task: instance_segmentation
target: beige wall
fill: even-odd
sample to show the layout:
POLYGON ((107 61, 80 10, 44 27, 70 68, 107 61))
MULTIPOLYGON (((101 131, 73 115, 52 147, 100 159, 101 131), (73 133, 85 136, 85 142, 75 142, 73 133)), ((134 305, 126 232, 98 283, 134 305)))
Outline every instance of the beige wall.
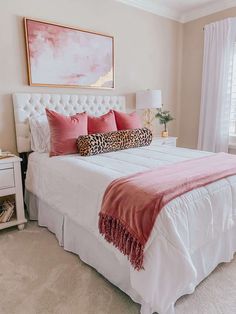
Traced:
MULTIPOLYGON (((143 11, 112 0, 21 0, 0 1, 0 18, 1 22, 0 35, 1 40, 0 51, 0 148, 16 151, 14 123, 11 96, 12 92, 38 92, 111 94, 127 94, 127 103, 129 108, 134 108, 135 100, 134 94, 138 89, 162 89, 164 102, 177 118, 179 93, 178 93, 180 81, 178 76, 180 72, 182 24, 143 11), (69 89, 35 88, 27 86, 27 77, 25 51, 24 37, 22 20, 24 16, 55 22, 113 35, 115 39, 115 54, 116 88, 112 91, 69 89)), ((174 136, 177 132, 177 119, 171 124, 170 131, 174 136)))
POLYGON ((202 70, 204 34, 203 28, 206 24, 229 17, 236 16, 236 7, 184 24, 183 33, 183 57, 182 76, 181 81, 182 81, 180 106, 179 123, 178 135, 179 137, 179 144, 185 147, 196 148, 197 146, 200 108, 201 94, 202 70))

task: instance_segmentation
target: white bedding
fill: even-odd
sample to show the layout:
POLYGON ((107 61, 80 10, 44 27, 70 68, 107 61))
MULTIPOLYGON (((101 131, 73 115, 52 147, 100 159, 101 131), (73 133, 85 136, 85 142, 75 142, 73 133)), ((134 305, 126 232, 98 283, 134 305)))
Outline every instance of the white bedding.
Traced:
MULTIPOLYGON (((236 175, 187 193, 171 202, 161 211, 145 249, 144 270, 139 272, 133 270, 126 258, 115 248, 100 236, 98 230, 98 216, 104 191, 109 183, 116 178, 152 168, 192 158, 203 156, 209 153, 186 149, 153 145, 152 146, 88 157, 73 155, 49 158, 47 153, 32 153, 29 158, 26 185, 27 190, 35 195, 64 217, 65 226, 70 222, 82 227, 95 237, 103 247, 110 252, 117 262, 122 265, 129 275, 130 285, 140 299, 143 306, 142 311, 147 313, 158 312, 159 314, 174 313, 174 304, 177 299, 184 294, 192 292, 198 283, 214 269, 219 262, 230 260, 236 250, 236 175)), ((61 236, 63 241, 70 238, 70 228, 63 228, 61 236)), ((109 273, 105 276, 113 282, 114 274, 109 273)), ((78 247, 80 244, 80 239, 78 239, 78 247)), ((93 260, 89 264, 94 265, 93 260)))

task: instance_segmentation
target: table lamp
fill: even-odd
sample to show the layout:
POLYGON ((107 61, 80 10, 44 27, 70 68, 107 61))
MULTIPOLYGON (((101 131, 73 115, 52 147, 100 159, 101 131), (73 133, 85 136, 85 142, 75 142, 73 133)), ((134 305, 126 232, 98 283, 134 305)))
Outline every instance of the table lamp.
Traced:
POLYGON ((152 131, 153 131, 153 121, 155 117, 155 116, 152 111, 152 109, 160 109, 162 106, 162 97, 161 90, 147 90, 143 91, 140 91, 136 92, 136 108, 139 109, 144 110, 144 125, 152 131))

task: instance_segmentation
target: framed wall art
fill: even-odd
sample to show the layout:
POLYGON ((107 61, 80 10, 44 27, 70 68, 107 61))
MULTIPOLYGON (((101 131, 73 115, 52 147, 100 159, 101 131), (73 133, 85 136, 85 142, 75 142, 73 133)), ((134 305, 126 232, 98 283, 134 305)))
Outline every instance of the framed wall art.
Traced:
POLYGON ((114 88, 114 38, 111 36, 79 29, 62 25, 36 20, 24 18, 26 44, 28 67, 29 85, 34 86, 70 87, 93 88, 114 88))

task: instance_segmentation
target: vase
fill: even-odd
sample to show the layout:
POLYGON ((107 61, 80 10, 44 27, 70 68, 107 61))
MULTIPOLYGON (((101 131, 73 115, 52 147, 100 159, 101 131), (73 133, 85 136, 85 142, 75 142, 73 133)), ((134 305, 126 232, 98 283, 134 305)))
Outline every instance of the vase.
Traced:
POLYGON ((161 137, 166 137, 164 138, 168 137, 168 130, 164 130, 163 132, 162 130, 161 137))

